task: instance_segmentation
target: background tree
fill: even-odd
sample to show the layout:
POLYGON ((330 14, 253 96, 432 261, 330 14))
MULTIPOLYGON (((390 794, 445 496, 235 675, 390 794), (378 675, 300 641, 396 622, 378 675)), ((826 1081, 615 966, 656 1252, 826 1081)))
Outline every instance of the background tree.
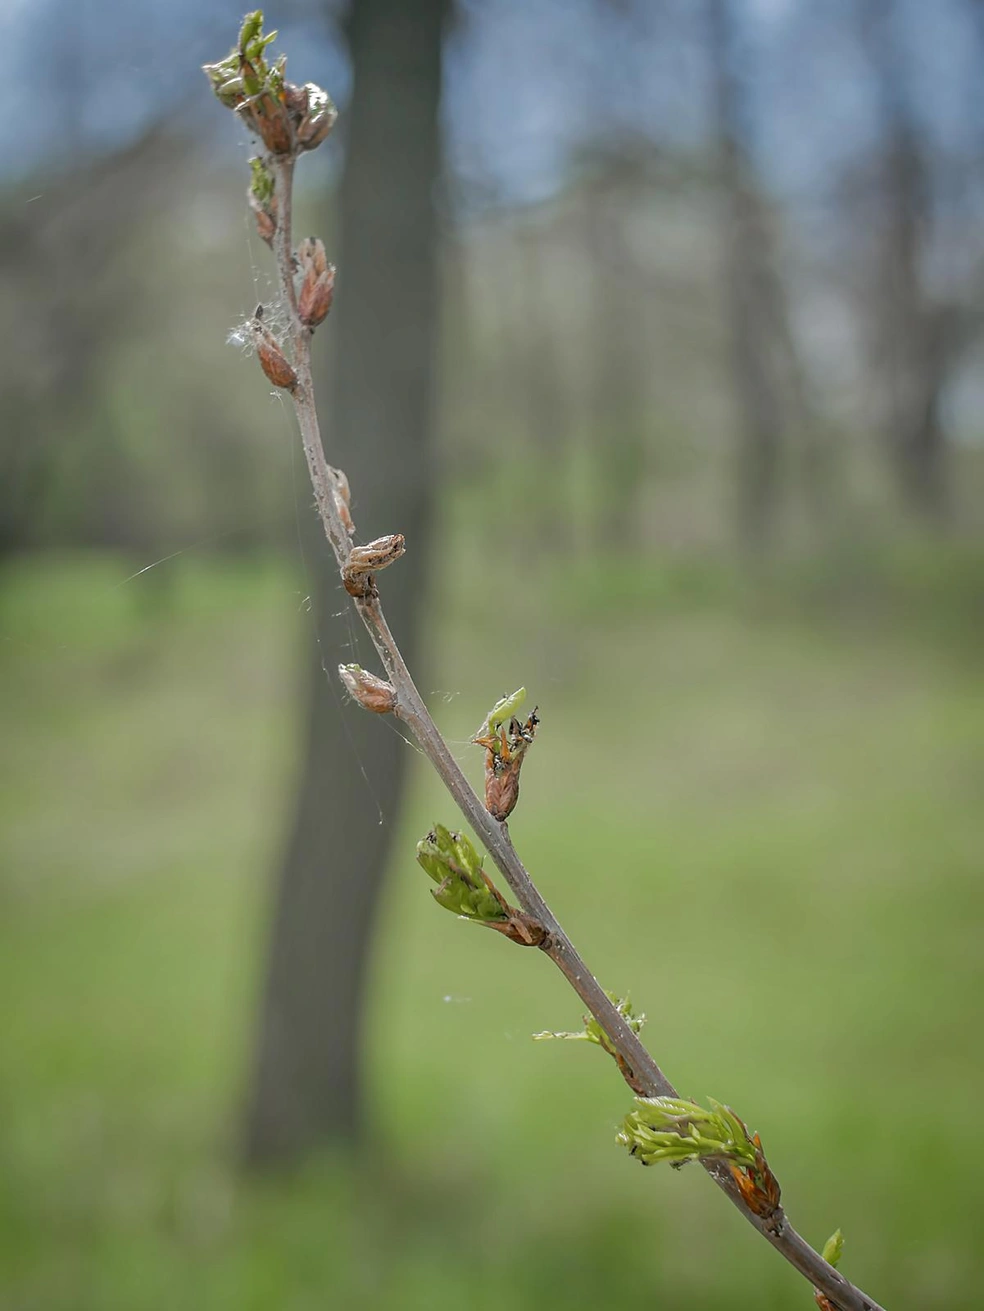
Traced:
MULTIPOLYGON (((393 625, 415 658, 419 645, 431 480, 432 377, 438 318, 437 186, 441 170, 440 130, 441 48, 449 0, 355 0, 346 29, 355 74, 345 171, 341 185, 338 306, 347 326, 334 348, 330 406, 331 459, 347 470, 373 520, 361 515, 362 530, 376 536, 398 524, 411 545, 393 625)), ((361 1050, 364 988, 372 925, 409 753, 403 740, 340 705, 323 667, 322 647, 334 655, 349 637, 332 612, 340 609, 337 571, 313 515, 304 515, 302 530, 319 643, 311 643, 303 722, 306 742, 294 818, 281 871, 247 1121, 246 1154, 255 1161, 286 1157, 327 1139, 352 1139, 362 1129, 361 1050), (353 751, 363 769, 350 768, 353 751)))

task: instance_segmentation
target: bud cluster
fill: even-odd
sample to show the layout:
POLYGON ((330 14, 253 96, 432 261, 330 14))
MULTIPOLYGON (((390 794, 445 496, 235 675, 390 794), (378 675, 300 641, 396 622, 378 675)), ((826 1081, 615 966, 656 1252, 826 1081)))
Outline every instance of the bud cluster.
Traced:
POLYGON ((274 156, 285 157, 316 148, 330 132, 337 117, 336 109, 327 93, 311 82, 299 87, 285 80, 286 56, 280 56, 271 64, 266 57, 266 48, 276 38, 277 32, 263 35, 263 13, 259 10, 245 16, 237 45, 224 60, 203 66, 217 99, 241 116, 251 132, 262 140, 267 150, 274 156))
POLYGON ((547 932, 539 921, 509 905, 483 870, 479 856, 467 836, 438 824, 417 846, 417 861, 438 887, 431 892, 438 904, 458 915, 496 930, 521 946, 544 946, 547 940, 547 932))
POLYGON ((459 915, 486 922, 505 920, 508 916, 508 908, 485 874, 478 854, 467 836, 437 824, 429 834, 417 844, 417 861, 438 887, 431 892, 437 903, 459 915))
POLYGON ((486 749, 485 776, 485 794, 486 808, 495 819, 502 821, 507 819, 518 801, 520 773, 527 749, 532 744, 539 721, 536 708, 524 723, 512 713, 520 708, 526 697, 526 688, 520 688, 510 696, 503 698, 493 707, 473 741, 486 749))
POLYGON ((726 1161, 746 1205, 759 1217, 770 1218, 779 1207, 780 1188, 765 1159, 758 1134, 750 1135, 744 1123, 731 1109, 709 1098, 710 1111, 691 1101, 668 1097, 637 1097, 635 1109, 627 1115, 617 1141, 646 1166, 665 1160, 676 1167, 693 1160, 721 1159, 726 1161))

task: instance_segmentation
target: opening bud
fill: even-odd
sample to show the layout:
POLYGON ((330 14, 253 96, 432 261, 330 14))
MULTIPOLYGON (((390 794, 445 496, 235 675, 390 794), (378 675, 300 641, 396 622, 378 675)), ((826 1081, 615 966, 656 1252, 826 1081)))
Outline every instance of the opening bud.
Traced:
POLYGON ((350 696, 364 708, 372 712, 381 714, 392 712, 396 705, 396 691, 389 682, 379 678, 356 664, 343 664, 338 667, 339 676, 350 696))
POLYGON ((493 707, 473 741, 486 748, 485 777, 485 796, 486 808, 496 821, 505 821, 514 809, 519 797, 520 772, 526 752, 533 741, 539 720, 536 708, 524 723, 512 713, 521 706, 526 696, 526 688, 520 688, 510 697, 504 697, 493 707))

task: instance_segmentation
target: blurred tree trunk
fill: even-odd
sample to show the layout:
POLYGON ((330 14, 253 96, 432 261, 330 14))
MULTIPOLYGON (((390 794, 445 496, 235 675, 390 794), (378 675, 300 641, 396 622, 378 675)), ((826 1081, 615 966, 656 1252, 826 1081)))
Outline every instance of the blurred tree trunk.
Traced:
POLYGON ((584 233, 588 255, 586 276, 592 280, 592 309, 588 367, 589 402, 597 484, 593 527, 596 541, 627 549, 638 545, 642 536, 642 516, 647 469, 647 448, 646 335, 642 310, 644 294, 621 232, 620 193, 616 183, 601 181, 583 187, 584 233))
POLYGON ((735 53, 735 23, 731 0, 708 0, 709 38, 714 113, 718 146, 725 230, 724 257, 730 332, 731 364, 738 410, 739 434, 737 468, 738 522, 741 539, 751 548, 764 549, 773 534, 778 511, 780 472, 783 443, 783 418, 780 391, 769 354, 770 324, 776 317, 769 298, 771 253, 764 204, 753 173, 746 141, 747 128, 735 53))
MULTIPOLYGON (((353 510, 362 541, 392 530, 406 533, 409 553, 385 581, 387 615, 412 665, 417 654, 429 510, 432 386, 438 307, 437 229, 434 202, 441 159, 438 119, 441 41, 449 0, 355 0, 347 26, 355 77, 340 203, 339 290, 333 324, 333 378, 321 408, 328 457, 347 471, 353 488, 353 510)), ((246 1154, 253 1162, 287 1158, 326 1140, 354 1140, 363 1128, 360 1043, 370 936, 405 772, 412 755, 399 735, 357 707, 341 706, 334 669, 340 659, 351 659, 348 609, 329 550, 310 513, 306 521, 306 553, 321 648, 311 651, 306 753, 293 827, 281 876, 247 1123, 246 1154)))
POLYGON ((932 211, 931 181, 908 88, 909 81, 897 34, 898 7, 893 0, 866 0, 859 13, 863 37, 879 105, 883 141, 879 183, 882 213, 874 273, 876 284, 868 305, 876 364, 883 378, 885 398, 883 422, 886 446, 893 459, 902 496, 910 508, 931 523, 942 524, 948 516, 945 433, 940 418, 940 400, 953 360, 955 316, 951 307, 933 303, 923 286, 923 267, 932 211))

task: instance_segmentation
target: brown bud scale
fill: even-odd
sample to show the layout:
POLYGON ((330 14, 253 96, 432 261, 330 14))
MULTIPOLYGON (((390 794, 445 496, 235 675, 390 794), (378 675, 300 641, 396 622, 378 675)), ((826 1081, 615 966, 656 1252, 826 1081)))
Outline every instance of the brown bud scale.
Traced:
POLYGON ((405 552, 405 537, 401 534, 391 534, 376 539, 362 546, 353 546, 345 567, 346 574, 353 577, 357 575, 377 572, 385 568, 403 556, 405 552))
POLYGON ((301 320, 306 326, 313 328, 320 324, 326 317, 332 305, 334 289, 334 266, 330 266, 325 272, 316 275, 312 269, 305 277, 298 300, 298 313, 301 320))
POLYGON ((364 708, 375 713, 388 713, 394 711, 396 704, 396 692, 391 684, 356 665, 339 665, 338 670, 340 678, 350 696, 364 708))

